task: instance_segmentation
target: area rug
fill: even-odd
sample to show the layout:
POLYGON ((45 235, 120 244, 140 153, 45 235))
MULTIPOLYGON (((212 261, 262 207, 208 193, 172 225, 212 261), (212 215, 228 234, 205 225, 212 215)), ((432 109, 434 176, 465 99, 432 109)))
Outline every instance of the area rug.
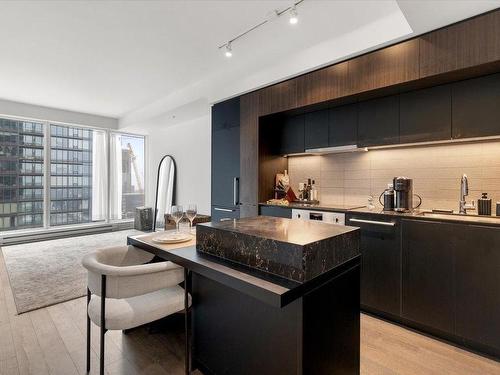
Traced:
POLYGON ((126 245, 126 236, 143 233, 135 230, 120 231, 74 237, 16 245, 6 246, 1 248, 5 262, 18 314, 74 299, 86 295, 86 271, 81 265, 81 260, 83 256, 94 251, 98 248, 110 246, 126 245))

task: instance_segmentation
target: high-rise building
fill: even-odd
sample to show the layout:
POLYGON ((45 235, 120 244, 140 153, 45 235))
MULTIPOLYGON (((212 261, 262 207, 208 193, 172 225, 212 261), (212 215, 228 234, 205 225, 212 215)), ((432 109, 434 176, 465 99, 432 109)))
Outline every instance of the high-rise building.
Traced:
POLYGON ((0 119, 0 230, 8 230, 22 228, 43 227, 43 192, 44 180, 43 176, 44 162, 44 129, 41 123, 8 119, 0 119))
POLYGON ((93 134, 92 130, 61 125, 50 124, 51 140, 51 160, 50 203, 50 225, 61 225, 92 222, 92 140, 93 134))

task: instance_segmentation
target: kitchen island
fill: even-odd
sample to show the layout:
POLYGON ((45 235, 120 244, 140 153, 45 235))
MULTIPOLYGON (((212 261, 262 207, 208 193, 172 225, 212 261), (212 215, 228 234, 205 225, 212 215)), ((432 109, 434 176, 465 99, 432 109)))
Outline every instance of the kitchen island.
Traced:
POLYGON ((185 267, 189 276, 187 285, 192 296, 190 327, 192 337, 190 347, 191 367, 200 369, 204 374, 319 374, 359 374, 359 232, 357 228, 269 217, 256 217, 245 219, 199 225, 197 231, 197 245, 180 248, 156 244, 152 240, 155 234, 129 237, 128 242, 185 267))

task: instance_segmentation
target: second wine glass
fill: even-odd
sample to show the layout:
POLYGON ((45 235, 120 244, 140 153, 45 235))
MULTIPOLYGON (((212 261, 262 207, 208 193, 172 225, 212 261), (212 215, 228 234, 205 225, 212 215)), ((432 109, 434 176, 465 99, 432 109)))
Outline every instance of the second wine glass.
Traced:
POLYGON ((192 232, 193 229, 193 222, 197 215, 197 206, 194 204, 189 204, 186 211, 186 215, 190 222, 190 226, 192 232))

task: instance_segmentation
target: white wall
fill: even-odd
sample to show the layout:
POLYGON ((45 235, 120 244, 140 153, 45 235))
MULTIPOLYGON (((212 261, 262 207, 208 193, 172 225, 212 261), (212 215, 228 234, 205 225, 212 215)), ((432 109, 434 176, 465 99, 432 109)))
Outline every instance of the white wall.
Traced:
POLYGON ((72 124, 84 125, 97 127, 114 129, 118 128, 118 119, 110 117, 96 115, 59 109, 35 105, 0 99, 0 115, 14 116, 47 121, 54 121, 72 124))
POLYGON ((192 203, 197 204, 199 214, 210 214, 211 190, 211 119, 209 114, 189 121, 166 127, 156 126, 154 130, 148 132, 148 163, 146 172, 149 179, 147 199, 147 205, 152 207, 154 205, 157 171, 158 165, 162 157, 167 154, 172 155, 176 161, 177 169, 177 203, 183 205, 192 203))

